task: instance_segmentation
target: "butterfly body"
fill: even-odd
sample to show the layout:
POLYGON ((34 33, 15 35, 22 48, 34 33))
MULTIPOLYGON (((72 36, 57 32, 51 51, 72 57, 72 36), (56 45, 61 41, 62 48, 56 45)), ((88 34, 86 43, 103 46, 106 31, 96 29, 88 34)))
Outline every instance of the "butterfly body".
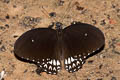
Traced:
POLYGON ((30 61, 36 62, 42 70, 50 74, 57 74, 58 72, 59 71, 64 68, 69 72, 75 72, 79 70, 81 68, 85 61, 87 56, 88 56, 95 52, 95 51, 100 49, 105 43, 105 39, 103 33, 97 28, 91 25, 83 23, 78 22, 76 23, 71 25, 63 29, 61 24, 57 24, 56 29, 56 30, 49 28, 39 28, 28 31, 23 34, 16 42, 14 48, 14 52, 17 56, 27 60, 30 61))

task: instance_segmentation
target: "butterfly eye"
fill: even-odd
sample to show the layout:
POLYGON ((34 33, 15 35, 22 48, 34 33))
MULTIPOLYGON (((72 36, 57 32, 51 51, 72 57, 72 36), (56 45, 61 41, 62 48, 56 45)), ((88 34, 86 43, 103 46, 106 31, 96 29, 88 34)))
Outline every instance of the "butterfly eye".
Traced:
POLYGON ((59 22, 56 22, 56 30, 58 30, 62 29, 62 26, 63 24, 59 22))
POLYGON ((105 42, 105 39, 103 34, 100 29, 88 24, 77 22, 75 24, 71 24, 71 25, 63 29, 62 28, 62 24, 59 22, 57 22, 56 25, 56 30, 49 28, 38 28, 30 30, 26 32, 17 39, 14 46, 14 52, 16 56, 25 60, 30 61, 38 65, 39 67, 40 72, 45 72, 49 74, 56 74, 63 68, 64 68, 69 72, 75 72, 79 70, 85 62, 85 61, 87 58, 89 56, 93 54, 103 46, 104 46, 105 42), (58 35, 58 31, 60 35, 58 35), (60 63, 64 63, 63 65, 60 63))

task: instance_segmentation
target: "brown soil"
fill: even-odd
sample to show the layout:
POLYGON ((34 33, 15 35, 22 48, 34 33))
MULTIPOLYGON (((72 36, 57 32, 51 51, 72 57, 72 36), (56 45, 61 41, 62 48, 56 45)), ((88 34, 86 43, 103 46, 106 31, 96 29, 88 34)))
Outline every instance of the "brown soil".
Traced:
POLYGON ((66 0, 62 3, 59 2, 63 0, 0 0, 0 73, 4 68, 6 76, 5 75, 4 80, 120 80, 120 0, 66 0), (69 73, 66 71, 62 71, 57 74, 59 75, 49 75, 45 73, 43 73, 40 75, 36 74, 35 69, 36 71, 36 66, 33 64, 26 63, 18 60, 15 58, 13 51, 14 44, 16 40, 20 35, 29 30, 32 28, 44 27, 48 27, 54 20, 53 18, 49 17, 48 13, 52 13, 50 12, 56 12, 55 20, 63 23, 64 25, 68 26, 73 21, 78 21, 83 22, 94 25, 95 26, 102 30, 105 36, 106 41, 105 42, 105 48, 98 54, 89 58, 83 66, 78 72, 73 73, 69 73), (29 21, 34 18, 35 20, 29 21))

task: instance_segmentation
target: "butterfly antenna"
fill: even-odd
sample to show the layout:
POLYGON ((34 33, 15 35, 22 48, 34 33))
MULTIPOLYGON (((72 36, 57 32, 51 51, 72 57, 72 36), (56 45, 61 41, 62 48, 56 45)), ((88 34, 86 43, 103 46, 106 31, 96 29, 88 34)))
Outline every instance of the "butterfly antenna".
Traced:
POLYGON ((69 0, 69 4, 68 5, 62 18, 63 19, 58 21, 64 22, 63 21, 65 17, 66 17, 68 12, 70 12, 70 11, 73 6, 71 6, 72 2, 73 1, 75 0, 69 0))

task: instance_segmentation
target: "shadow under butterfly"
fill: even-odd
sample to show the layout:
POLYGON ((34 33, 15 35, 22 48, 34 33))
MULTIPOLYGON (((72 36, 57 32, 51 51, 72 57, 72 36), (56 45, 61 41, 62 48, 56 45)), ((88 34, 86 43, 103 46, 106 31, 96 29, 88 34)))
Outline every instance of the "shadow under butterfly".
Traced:
POLYGON ((14 50, 15 56, 19 59, 29 62, 32 62, 38 65, 39 67, 40 72, 45 72, 49 74, 56 74, 62 69, 64 69, 68 71, 69 72, 75 72, 79 70, 82 66, 87 58, 102 49, 105 44, 105 40, 104 35, 101 30, 89 24, 77 22, 63 29, 62 28, 62 24, 58 22, 56 24, 56 30, 55 30, 51 28, 38 28, 30 30, 26 32, 17 39, 14 46, 14 50))

